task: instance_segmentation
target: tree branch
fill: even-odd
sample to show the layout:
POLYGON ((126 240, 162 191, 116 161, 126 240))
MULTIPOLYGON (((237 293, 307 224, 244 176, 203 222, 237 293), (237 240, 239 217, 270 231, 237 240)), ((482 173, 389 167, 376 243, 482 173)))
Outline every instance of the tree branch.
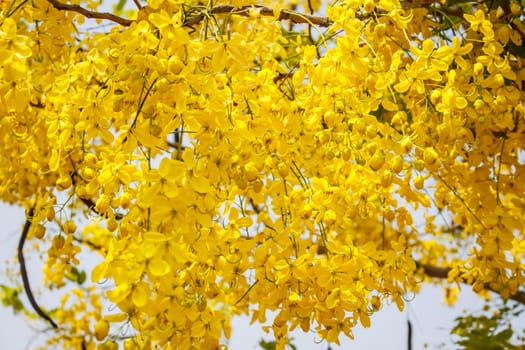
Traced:
MULTIPOLYGON (((77 195, 77 196, 86 206, 89 209, 95 214, 98 216, 104 216, 103 214, 98 212, 95 206, 97 205, 93 201, 92 199, 83 197, 77 195)), ((75 177, 79 175, 78 174, 75 170, 70 176, 71 178, 73 187, 75 187, 77 183, 75 177)))
POLYGON ((88 10, 78 5, 67 4, 60 2, 57 0, 48 0, 49 3, 58 10, 70 11, 79 13, 88 18, 101 19, 109 20, 119 24, 123 26, 130 26, 133 21, 115 15, 111 13, 105 12, 99 12, 88 10))
MULTIPOLYGON (((89 10, 77 5, 63 3, 57 0, 48 0, 49 3, 58 10, 70 11, 79 13, 88 18, 101 19, 109 20, 124 26, 130 26, 134 21, 106 12, 99 12, 89 10)), ((306 14, 291 10, 284 9, 279 12, 279 20, 290 20, 294 23, 306 23, 326 27, 332 24, 331 18, 324 16, 318 16, 306 14)), ((210 14, 235 14, 247 17, 250 16, 250 11, 254 9, 262 16, 274 16, 274 10, 268 7, 256 5, 250 5, 239 8, 232 5, 217 5, 211 9, 210 14)), ((204 13, 199 15, 190 16, 184 21, 184 25, 190 26, 201 22, 206 17, 204 13)))
MULTIPOLYGON (((419 266, 421 266, 424 272, 428 277, 445 279, 448 278, 448 275, 452 268, 445 267, 441 267, 427 264, 423 264, 419 266)), ((525 305, 525 292, 521 291, 517 291, 516 293, 509 296, 510 299, 525 305)), ((484 286, 485 289, 498 294, 501 294, 501 292, 491 287, 490 287, 489 283, 485 283, 484 286)), ((461 279, 460 282, 466 284, 470 284, 465 279, 461 279)))
POLYGON ((52 328, 58 329, 58 325, 40 308, 33 295, 30 286, 24 257, 23 252, 24 245, 29 231, 31 226, 34 214, 34 207, 28 211, 26 220, 21 234, 17 252, 18 254, 18 259, 20 266, 20 270, 22 278, 24 290, 28 298, 31 305, 37 314, 51 324, 52 328))
MULTIPOLYGON (((275 14, 274 10, 268 7, 257 5, 249 5, 238 8, 233 5, 215 5, 210 12, 212 14, 237 14, 246 17, 250 17, 250 12, 254 10, 262 16, 274 16, 275 14)), ((323 27, 327 27, 333 23, 329 17, 311 15, 287 9, 284 9, 279 12, 278 20, 290 20, 294 23, 304 23, 317 25, 323 27)), ((185 19, 184 24, 190 26, 201 22, 205 17, 205 13, 198 15, 190 16, 185 19)))
MULTIPOLYGON (((94 214, 103 218, 107 218, 109 214, 99 212, 96 207, 96 203, 90 198, 82 197, 78 195, 77 196, 84 204, 87 208, 91 210, 94 214)), ((73 187, 75 187, 77 183, 75 177, 75 176, 79 176, 77 172, 75 170, 70 176, 71 178, 73 187)), ((123 215, 119 213, 115 213, 115 219, 120 221, 123 217, 123 215)))
POLYGON ((101 246, 96 244, 89 240, 87 240, 74 236, 73 235, 73 240, 79 243, 87 246, 96 251, 101 251, 102 249, 102 247, 101 246))

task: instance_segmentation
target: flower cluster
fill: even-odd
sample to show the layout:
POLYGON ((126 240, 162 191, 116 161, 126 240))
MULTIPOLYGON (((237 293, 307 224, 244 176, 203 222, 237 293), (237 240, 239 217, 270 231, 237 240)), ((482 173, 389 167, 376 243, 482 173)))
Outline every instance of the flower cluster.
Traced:
POLYGON ((450 267, 446 298, 449 303, 457 298, 452 282, 469 282, 477 293, 489 288, 509 297, 524 283, 522 215, 525 204, 523 173, 524 99, 523 7, 512 0, 508 7, 489 8, 487 3, 466 2, 456 9, 438 1, 353 0, 329 2, 303 1, 298 5, 314 14, 295 13, 296 2, 253 4, 243 0, 208 8, 189 1, 152 0, 137 10, 134 18, 100 32, 83 30, 75 24, 85 17, 115 19, 77 5, 58 5, 57 1, 36 0, 30 3, 0 2, 0 74, 1 200, 36 208, 32 236, 50 243, 44 270, 49 287, 61 287, 76 266, 83 266, 77 255, 81 250, 92 250, 104 259, 89 275, 113 311, 101 317, 100 301, 93 295, 71 309, 64 300, 56 313, 58 323, 69 330, 59 341, 76 348, 116 347, 114 329, 128 327, 123 348, 175 347, 182 349, 215 349, 231 334, 230 318, 244 313, 273 333, 280 349, 287 343, 289 332, 298 327, 305 331, 313 329, 327 341, 338 343, 341 333, 351 338, 354 325, 370 326, 370 317, 385 302, 395 302, 402 311, 406 294, 419 291, 424 263, 450 267), (321 8, 327 11, 328 20, 314 15, 321 8), (84 312, 87 303, 95 306, 95 313, 84 312))

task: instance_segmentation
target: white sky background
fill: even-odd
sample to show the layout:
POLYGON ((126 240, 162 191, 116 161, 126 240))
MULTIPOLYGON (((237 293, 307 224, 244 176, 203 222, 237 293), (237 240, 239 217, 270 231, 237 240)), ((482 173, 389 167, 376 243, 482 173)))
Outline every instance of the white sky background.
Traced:
MULTIPOLYGON (((372 326, 368 330, 358 326, 354 329, 355 341, 341 337, 341 347, 331 344, 331 349, 380 349, 403 350, 407 349, 407 317, 411 319, 413 331, 413 350, 425 349, 425 342, 429 349, 453 349, 449 333, 453 325, 453 320, 466 309, 476 313, 481 310, 484 302, 471 292, 469 286, 463 286, 459 301, 452 309, 442 303, 443 294, 440 287, 425 286, 421 294, 406 304, 405 312, 398 312, 396 305, 386 306, 372 317, 372 326), (441 343, 447 344, 440 348, 441 343)), ((42 344, 43 336, 40 332, 49 327, 42 321, 27 322, 22 314, 15 316, 10 308, 0 307, 0 349, 25 350, 42 344)), ((13 271, 19 266, 14 263, 21 228, 25 219, 23 209, 0 203, 0 220, 3 224, 0 233, 0 258, 2 263, 0 273, 0 284, 4 284, 8 281, 5 272, 7 262, 13 271)), ((261 349, 257 344, 260 339, 272 340, 272 336, 264 333, 259 325, 249 325, 249 318, 238 318, 233 321, 233 332, 228 344, 231 350, 261 349)), ((38 277, 40 264, 34 255, 26 254, 26 259, 31 278, 31 286, 36 298, 44 309, 56 307, 61 296, 61 290, 53 297, 40 298, 38 294, 41 284, 38 277)), ((294 333, 292 342, 300 350, 327 350, 328 344, 320 341, 314 332, 304 333, 300 331, 294 333)), ((24 295, 22 300, 27 308, 31 308, 24 295)), ((30 247, 32 242, 27 240, 26 247, 30 247)))

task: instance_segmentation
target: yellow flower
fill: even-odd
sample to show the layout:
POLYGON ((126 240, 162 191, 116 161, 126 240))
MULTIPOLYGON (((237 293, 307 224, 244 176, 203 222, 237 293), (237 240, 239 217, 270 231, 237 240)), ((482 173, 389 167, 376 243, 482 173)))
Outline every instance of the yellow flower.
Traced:
POLYGON ((94 332, 96 339, 100 341, 104 339, 108 335, 109 329, 109 324, 107 321, 103 320, 99 320, 95 325, 94 330, 94 332))
POLYGON ((25 60, 33 54, 30 45, 30 39, 26 36, 17 34, 17 25, 14 19, 9 17, 9 18, 4 18, 0 28, 0 49, 3 53, 0 59, 0 64, 4 64, 12 60, 13 58, 17 60, 25 60))

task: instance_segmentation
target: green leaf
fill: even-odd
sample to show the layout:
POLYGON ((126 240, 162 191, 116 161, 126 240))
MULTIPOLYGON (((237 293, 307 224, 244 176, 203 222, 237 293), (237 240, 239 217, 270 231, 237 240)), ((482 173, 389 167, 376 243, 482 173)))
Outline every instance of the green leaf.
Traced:
MULTIPOLYGON (((275 350, 276 348, 276 341, 266 341, 263 339, 259 341, 259 345, 262 349, 267 350, 275 350)), ((297 347, 293 344, 290 343, 286 345, 293 350, 297 350, 297 347)))
POLYGON ((384 111, 384 107, 380 104, 378 108, 378 109, 375 110, 370 112, 370 114, 376 117, 376 118, 379 122, 383 122, 384 111))
POLYGON ((69 280, 78 284, 81 285, 85 282, 86 278, 86 275, 85 271, 79 271, 76 267, 72 267, 70 272, 65 275, 65 277, 69 280))
POLYGON ((11 306, 16 314, 21 311, 26 311, 19 297, 20 289, 14 288, 4 285, 0 285, 0 300, 4 306, 11 306))
POLYGON ((116 15, 122 15, 123 10, 127 2, 127 0, 119 0, 119 2, 113 6, 113 10, 116 15))
POLYGON ((276 346, 276 342, 274 341, 268 341, 268 342, 264 340, 260 340, 259 343, 259 347, 260 345, 262 349, 267 350, 275 350, 276 346))
POLYGON ((496 311, 488 303, 483 309, 487 314, 461 316, 455 319, 455 325, 451 333, 459 338, 455 342, 459 349, 469 350, 473 349, 480 350, 503 350, 520 349, 520 345, 514 345, 511 341, 515 334, 510 321, 517 316, 513 315, 522 311, 523 307, 519 305, 509 307, 507 304, 496 306, 496 311))

